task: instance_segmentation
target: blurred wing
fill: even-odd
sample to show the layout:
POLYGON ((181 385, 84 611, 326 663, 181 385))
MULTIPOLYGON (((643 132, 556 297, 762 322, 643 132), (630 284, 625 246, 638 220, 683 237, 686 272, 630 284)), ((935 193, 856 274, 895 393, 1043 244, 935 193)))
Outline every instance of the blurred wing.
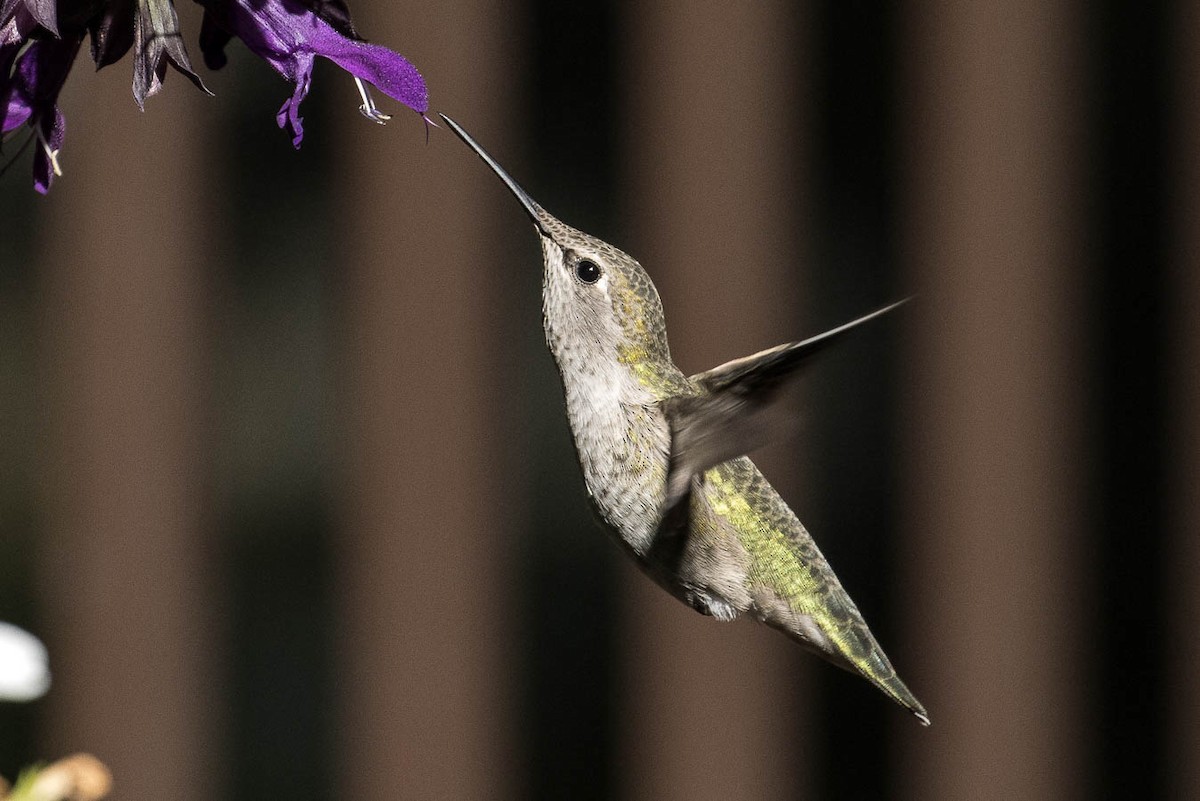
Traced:
POLYGON ((674 397, 663 402, 662 407, 670 424, 672 435, 664 519, 689 495, 692 478, 713 466, 748 453, 767 443, 776 427, 772 423, 770 411, 782 385, 816 355, 854 329, 906 303, 905 299, 806 340, 782 345, 731 361, 691 378, 707 392, 699 395, 674 397))
POLYGON ((725 363, 708 371, 696 375, 691 378, 713 393, 730 393, 753 402, 767 402, 773 398, 775 390, 803 364, 854 329, 895 309, 908 302, 906 298, 806 340, 785 344, 725 363))

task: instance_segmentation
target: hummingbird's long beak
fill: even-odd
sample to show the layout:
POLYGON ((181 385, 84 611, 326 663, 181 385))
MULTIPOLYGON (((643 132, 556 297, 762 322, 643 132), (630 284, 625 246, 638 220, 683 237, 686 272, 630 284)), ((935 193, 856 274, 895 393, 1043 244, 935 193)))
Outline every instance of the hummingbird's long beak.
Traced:
POLYGON ((467 144, 502 180, 519 201, 543 236, 549 236, 541 218, 541 209, 532 199, 498 163, 455 121, 444 114, 439 115, 455 134, 467 144))

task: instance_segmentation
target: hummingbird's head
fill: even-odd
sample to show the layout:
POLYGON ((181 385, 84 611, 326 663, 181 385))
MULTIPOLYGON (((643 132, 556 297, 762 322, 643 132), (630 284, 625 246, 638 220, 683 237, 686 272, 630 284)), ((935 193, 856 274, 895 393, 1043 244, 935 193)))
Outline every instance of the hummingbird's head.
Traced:
POLYGON ((623 365, 647 388, 656 389, 661 382, 661 369, 671 364, 660 297, 649 276, 636 260, 610 244, 568 226, 538 207, 538 227, 543 253, 543 314, 548 343, 556 358, 568 356, 586 361, 605 361, 623 365))
POLYGON ((677 391, 678 372, 670 360, 661 301, 652 280, 637 261, 612 245, 564 224, 541 207, 454 121, 442 114, 447 125, 490 166, 514 194, 532 220, 540 238, 544 260, 543 287, 543 312, 548 345, 563 370, 573 366, 591 373, 623 366, 642 388, 656 395, 677 391))

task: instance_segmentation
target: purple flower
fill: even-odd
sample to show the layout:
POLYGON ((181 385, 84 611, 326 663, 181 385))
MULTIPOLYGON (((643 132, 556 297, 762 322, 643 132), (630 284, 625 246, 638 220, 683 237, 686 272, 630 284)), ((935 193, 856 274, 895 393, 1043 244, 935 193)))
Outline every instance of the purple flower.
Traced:
POLYGON ((35 41, 21 54, 0 93, 0 133, 7 134, 22 125, 30 125, 41 146, 35 151, 33 172, 35 189, 43 194, 47 192, 56 174, 61 174, 57 161, 57 155, 62 146, 65 132, 65 120, 57 105, 57 99, 81 43, 81 39, 45 39, 35 41))
MULTIPOLYGON (((44 194, 59 171, 58 157, 66 124, 56 102, 85 36, 90 36, 92 57, 99 69, 116 62, 132 49, 134 98, 139 107, 162 89, 168 66, 181 73, 202 91, 209 92, 191 67, 172 0, 0 0, 0 132, 7 141, 22 126, 28 126, 39 146, 34 161, 35 187, 44 194)), ((196 0, 205 10, 199 41, 207 66, 217 70, 226 63, 224 48, 234 36, 296 86, 277 114, 278 125, 291 127, 294 146, 299 147, 304 134, 299 108, 310 89, 314 59, 318 56, 331 60, 353 76, 363 100, 360 111, 379 124, 389 118, 375 107, 366 83, 424 115, 429 103, 425 82, 410 62, 387 48, 364 41, 355 30, 343 0, 196 0)))
MULTIPOLYGON (((343 5, 324 2, 320 11, 305 7, 295 0, 197 0, 206 8, 200 42, 206 64, 212 69, 219 69, 225 62, 224 47, 231 35, 237 36, 257 55, 265 59, 278 72, 296 85, 292 97, 285 101, 277 115, 278 126, 290 125, 294 135, 293 144, 298 148, 303 137, 303 127, 298 108, 309 92, 315 56, 325 57, 356 77, 373 85, 385 94, 422 114, 428 109, 428 94, 423 79, 413 65, 401 56, 381 46, 367 43, 357 37, 343 5)), ((368 96, 364 96, 364 113, 378 122, 387 118, 375 112, 368 96)))

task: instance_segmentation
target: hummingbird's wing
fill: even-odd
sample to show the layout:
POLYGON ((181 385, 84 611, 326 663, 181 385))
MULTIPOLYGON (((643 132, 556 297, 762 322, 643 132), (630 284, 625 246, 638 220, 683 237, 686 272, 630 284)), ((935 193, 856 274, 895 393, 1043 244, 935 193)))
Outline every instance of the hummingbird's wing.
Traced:
POLYGON ((764 350, 752 355, 729 361, 717 367, 691 377, 712 393, 732 393, 750 400, 765 396, 768 401, 780 384, 813 356, 819 353, 854 329, 895 309, 908 302, 906 298, 803 341, 788 343, 764 350))
POLYGON ((788 343, 731 361, 690 378, 706 392, 695 395, 674 397, 663 402, 662 407, 670 423, 672 437, 664 518, 689 495, 692 477, 718 464, 746 454, 767 443, 776 427, 768 414, 783 384, 814 356, 822 352, 853 329, 906 303, 905 299, 803 341, 788 343))

